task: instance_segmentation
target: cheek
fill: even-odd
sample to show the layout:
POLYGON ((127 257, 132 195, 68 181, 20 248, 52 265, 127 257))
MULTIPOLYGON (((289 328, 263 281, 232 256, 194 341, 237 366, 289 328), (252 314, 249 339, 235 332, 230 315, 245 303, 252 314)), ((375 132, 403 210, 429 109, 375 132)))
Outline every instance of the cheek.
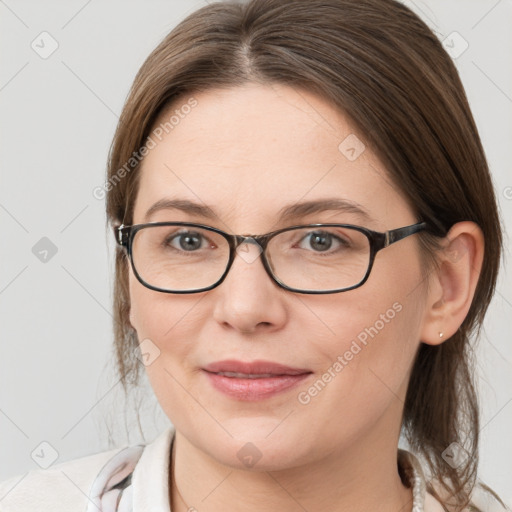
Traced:
MULTIPOLYGON (((362 369, 380 369, 384 367, 392 371, 392 367, 396 369, 400 362, 409 360, 415 344, 415 332, 419 330, 419 324, 415 309, 411 309, 410 302, 404 303, 398 300, 386 302, 380 298, 372 304, 371 299, 364 301, 365 307, 344 304, 338 308, 331 304, 330 309, 336 309, 336 313, 322 314, 319 308, 316 309, 317 317, 322 318, 328 332, 321 336, 317 334, 312 343, 314 347, 313 352, 318 358, 317 371, 344 374, 346 379, 361 381, 362 369)), ((304 325, 304 332, 309 329, 304 325)))
MULTIPOLYGON (((141 284, 130 271, 129 279, 130 301, 130 321, 137 332, 140 341, 148 337, 158 343, 167 338, 175 338, 174 333, 184 329, 192 329, 197 323, 197 319, 193 319, 199 309, 195 307, 202 298, 197 295, 176 295, 163 293, 149 289, 141 284)), ((177 349, 183 344, 176 344, 177 349)))
POLYGON ((151 381, 155 380, 169 379, 169 372, 182 374, 181 380, 188 378, 188 374, 197 362, 199 348, 197 344, 202 329, 211 313, 201 306, 201 302, 204 298, 204 294, 176 295, 163 293, 148 289, 139 283, 131 273, 129 283, 131 304, 130 311, 130 320, 137 333, 141 352, 148 351, 157 354, 145 368, 151 381))
POLYGON ((131 275, 130 286, 131 309, 130 314, 132 325, 136 329, 139 342, 140 356, 152 388, 161 407, 168 415, 173 424, 180 425, 179 418, 188 416, 190 407, 188 396, 183 390, 193 389, 194 382, 191 361, 196 360, 194 342, 197 337, 197 326, 201 325, 197 313, 200 308, 197 306, 200 298, 196 296, 178 297, 154 291, 144 287, 131 275))
POLYGON ((311 414, 319 414, 335 410, 341 412, 332 416, 329 426, 334 436, 350 437, 374 424, 390 406, 400 408, 403 404, 410 370, 419 342, 424 301, 423 287, 418 285, 419 270, 413 265, 409 268, 402 268, 401 277, 393 276, 381 268, 369 285, 350 291, 350 300, 341 294, 329 304, 308 304, 325 326, 327 334, 316 337, 314 353, 320 356, 317 369, 317 379, 307 387, 299 390, 297 401, 311 414))
POLYGON ((172 361, 181 361, 181 367, 186 368, 190 352, 194 349, 193 340, 197 339, 196 326, 200 325, 197 316, 199 296, 178 297, 151 290, 141 285, 134 277, 130 275, 130 320, 137 333, 141 352, 148 376, 152 382, 157 379, 161 381, 165 376, 165 370, 172 361), (148 353, 152 356, 144 359, 144 353, 148 353))

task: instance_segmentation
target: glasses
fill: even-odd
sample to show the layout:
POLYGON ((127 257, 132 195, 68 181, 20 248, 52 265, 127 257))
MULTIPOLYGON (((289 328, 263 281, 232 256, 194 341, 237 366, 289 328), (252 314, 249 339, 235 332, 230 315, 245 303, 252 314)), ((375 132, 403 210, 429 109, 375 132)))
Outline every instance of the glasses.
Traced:
POLYGON ((214 289, 225 279, 237 253, 248 263, 252 263, 261 255, 263 266, 273 281, 286 290, 307 294, 323 294, 347 291, 363 285, 369 276, 377 253, 390 245, 427 228, 427 224, 423 222, 383 232, 377 232, 359 226, 343 224, 312 224, 289 227, 258 236, 229 234, 216 228, 200 224, 179 222, 157 222, 127 226, 122 225, 114 227, 117 243, 126 248, 135 277, 149 289, 166 293, 196 293, 214 289))

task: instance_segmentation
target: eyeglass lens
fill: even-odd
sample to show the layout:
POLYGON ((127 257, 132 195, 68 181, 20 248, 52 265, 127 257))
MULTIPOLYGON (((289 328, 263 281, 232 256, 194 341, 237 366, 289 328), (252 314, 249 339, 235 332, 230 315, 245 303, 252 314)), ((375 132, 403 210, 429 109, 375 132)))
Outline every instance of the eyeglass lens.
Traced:
MULTIPOLYGON (((266 249, 267 260, 274 276, 286 286, 306 291, 323 291, 340 289, 355 286, 364 278, 370 262, 370 242, 365 234, 355 229, 337 226, 300 228, 284 231, 271 238, 266 249)), ((136 231, 132 243, 132 256, 135 269, 143 281, 153 287, 170 291, 191 291, 212 286, 223 276, 229 261, 230 251, 228 240, 216 232, 194 226, 148 226, 136 231)))

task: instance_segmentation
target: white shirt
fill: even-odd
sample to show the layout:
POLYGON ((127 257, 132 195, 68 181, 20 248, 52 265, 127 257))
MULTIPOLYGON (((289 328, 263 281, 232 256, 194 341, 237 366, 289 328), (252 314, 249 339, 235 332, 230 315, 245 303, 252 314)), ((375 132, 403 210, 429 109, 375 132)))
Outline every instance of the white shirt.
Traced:
MULTIPOLYGON (((58 464, 50 468, 33 470, 0 483, 0 512, 170 512, 168 481, 168 467, 175 430, 170 427, 159 435, 154 441, 146 445, 137 445, 108 451, 58 464)), ((398 462, 404 470, 413 492, 412 512, 443 512, 442 506, 426 489, 425 477, 417 457, 410 452, 398 449, 398 462)), ((483 493, 479 493, 477 500, 471 500, 485 512, 501 512, 506 510, 494 500, 486 499, 483 493)))

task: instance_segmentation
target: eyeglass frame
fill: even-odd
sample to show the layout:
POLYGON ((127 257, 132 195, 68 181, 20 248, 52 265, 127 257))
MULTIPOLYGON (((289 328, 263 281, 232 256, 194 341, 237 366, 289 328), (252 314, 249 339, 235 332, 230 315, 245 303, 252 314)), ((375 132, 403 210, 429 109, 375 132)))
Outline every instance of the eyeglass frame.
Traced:
POLYGON ((231 268, 235 258, 237 248, 244 243, 257 243, 262 249, 260 254, 264 268, 271 279, 280 287, 288 291, 304 294, 328 294, 345 292, 362 286, 368 279, 374 264, 376 254, 383 249, 409 236, 428 229, 428 225, 425 221, 383 232, 376 231, 360 226, 348 224, 330 223, 321 223, 291 226, 260 235, 240 235, 230 234, 214 227, 196 223, 184 222, 169 222, 144 223, 126 226, 123 224, 113 227, 116 242, 127 251, 133 272, 140 283, 149 289, 165 293, 183 294, 198 293, 214 289, 224 281, 231 268), (272 272, 265 253, 269 241, 282 232, 311 227, 315 228, 328 227, 337 227, 353 229, 365 235, 369 241, 370 251, 367 271, 361 281, 352 286, 334 290, 303 290, 290 287, 279 280, 272 272), (207 230, 217 233, 227 240, 230 252, 225 271, 219 279, 211 286, 194 290, 168 290, 155 287, 144 281, 137 271, 133 258, 132 245, 135 234, 142 229, 153 226, 189 226, 207 230))

